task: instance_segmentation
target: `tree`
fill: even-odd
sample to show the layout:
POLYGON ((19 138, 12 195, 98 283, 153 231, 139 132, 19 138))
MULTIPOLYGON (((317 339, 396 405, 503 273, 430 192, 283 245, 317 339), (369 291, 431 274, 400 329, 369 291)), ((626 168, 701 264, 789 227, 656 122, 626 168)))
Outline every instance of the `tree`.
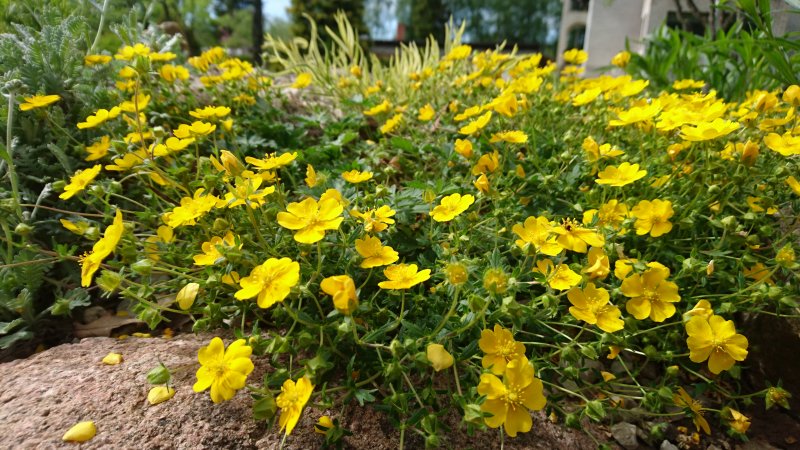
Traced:
POLYGON ((222 26, 222 32, 229 36, 235 36, 234 42, 238 43, 242 42, 243 28, 249 26, 249 38, 247 46, 252 48, 253 61, 257 64, 261 64, 261 50, 264 40, 264 31, 263 0, 215 0, 213 8, 222 26), (248 11, 250 14, 243 14, 242 11, 248 11))
POLYGON ((334 30, 338 29, 333 15, 339 10, 344 11, 353 27, 361 34, 369 34, 369 30, 365 25, 363 17, 364 9, 364 0, 292 0, 289 11, 293 22, 293 31, 295 36, 301 36, 307 38, 310 36, 310 27, 307 20, 303 14, 307 14, 314 19, 323 39, 325 39, 325 35, 324 30, 326 26, 334 30))
POLYGON ((407 33, 406 38, 410 40, 423 41, 431 34, 440 44, 444 39, 444 28, 451 15, 450 3, 446 0, 411 0, 411 7, 409 20, 407 23, 407 33))

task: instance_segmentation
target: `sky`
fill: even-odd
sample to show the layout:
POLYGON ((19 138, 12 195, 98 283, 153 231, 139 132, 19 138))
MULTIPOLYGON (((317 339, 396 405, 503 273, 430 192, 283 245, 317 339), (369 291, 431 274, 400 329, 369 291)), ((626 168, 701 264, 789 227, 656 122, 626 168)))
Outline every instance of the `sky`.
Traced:
POLYGON ((264 13, 266 18, 278 18, 288 20, 288 13, 285 11, 289 8, 291 0, 265 0, 264 13))

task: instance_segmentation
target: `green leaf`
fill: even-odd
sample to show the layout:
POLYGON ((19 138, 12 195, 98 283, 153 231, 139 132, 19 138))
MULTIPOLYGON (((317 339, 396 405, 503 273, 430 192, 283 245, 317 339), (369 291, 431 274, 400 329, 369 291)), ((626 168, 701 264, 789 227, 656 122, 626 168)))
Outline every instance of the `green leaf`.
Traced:
POLYGON ((595 400, 587 402, 586 406, 584 410, 586 416, 593 420, 597 422, 601 421, 606 415, 605 411, 604 406, 601 401, 595 400))
POLYGON ((0 334, 8 334, 20 325, 24 323, 24 321, 22 318, 18 318, 10 322, 0 322, 0 334))
POLYGON ((19 331, 15 333, 0 338, 0 349, 6 349, 8 348, 17 341, 28 340, 34 337, 34 334, 31 332, 26 330, 24 331, 19 331))
POLYGON ((364 402, 369 403, 376 401, 376 397, 371 393, 376 391, 375 389, 371 390, 358 389, 354 392, 354 396, 358 402, 360 406, 364 406, 364 402))
POLYGON ((390 141, 393 146, 399 149, 410 152, 415 152, 415 148, 413 144, 408 140, 401 137, 392 137, 390 141))
POLYGON ((275 416, 277 409, 277 405, 275 399, 272 395, 267 395, 256 400, 253 404, 253 415, 255 420, 268 420, 275 416))
POLYGON ((157 385, 162 384, 168 384, 171 378, 171 374, 168 368, 161 362, 159 366, 149 371, 147 375, 147 381, 151 384, 157 385))

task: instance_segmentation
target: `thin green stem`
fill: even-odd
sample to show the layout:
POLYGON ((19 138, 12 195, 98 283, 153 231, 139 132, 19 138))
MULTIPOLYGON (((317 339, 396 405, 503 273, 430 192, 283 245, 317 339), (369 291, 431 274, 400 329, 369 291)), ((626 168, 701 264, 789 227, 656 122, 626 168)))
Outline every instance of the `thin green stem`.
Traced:
POLYGON ((18 180, 13 158, 13 126, 15 102, 14 92, 8 92, 8 106, 7 121, 6 146, 8 169, 8 173, 12 190, 12 205, 16 212, 19 221, 22 222, 23 220, 22 210, 20 204, 20 198, 18 180))
POLYGON ((92 44, 87 53, 87 55, 92 53, 99 43, 101 38, 102 33, 105 26, 106 19, 109 0, 104 0, 101 12, 100 20, 95 38, 92 44))

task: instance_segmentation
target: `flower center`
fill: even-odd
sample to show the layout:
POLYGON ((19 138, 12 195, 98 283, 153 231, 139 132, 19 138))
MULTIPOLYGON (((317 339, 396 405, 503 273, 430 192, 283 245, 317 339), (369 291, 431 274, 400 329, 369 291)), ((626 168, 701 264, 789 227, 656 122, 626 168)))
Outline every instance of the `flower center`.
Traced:
POLYGON ((522 405, 522 398, 520 390, 516 388, 507 388, 505 397, 506 399, 506 403, 513 405, 522 405))

